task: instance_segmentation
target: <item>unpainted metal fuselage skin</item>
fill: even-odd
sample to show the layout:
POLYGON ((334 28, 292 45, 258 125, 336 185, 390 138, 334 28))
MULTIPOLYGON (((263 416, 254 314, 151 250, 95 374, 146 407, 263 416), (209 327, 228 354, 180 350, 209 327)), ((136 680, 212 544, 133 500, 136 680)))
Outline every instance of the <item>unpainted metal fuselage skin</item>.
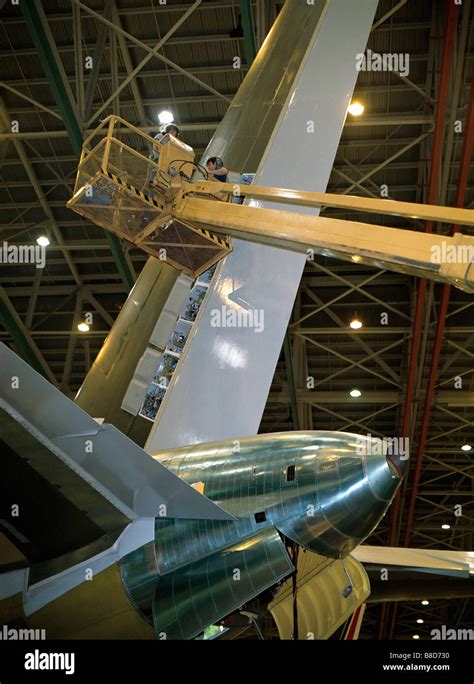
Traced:
POLYGON ((380 448, 380 440, 348 433, 325 431, 309 431, 305 432, 279 433, 186 447, 157 455, 161 463, 189 484, 195 486, 210 499, 239 519, 236 523, 226 523, 238 527, 242 525, 257 529, 266 524, 273 525, 289 538, 308 549, 331 558, 345 556, 371 533, 383 516, 393 497, 401 479, 380 448), (254 519, 259 515, 260 523, 254 519))
POLYGON ((175 618, 170 616, 165 597, 172 591, 184 601, 184 587, 199 575, 206 591, 190 593, 196 612, 204 611, 212 598, 210 587, 220 596, 229 591, 229 568, 221 567, 223 556, 254 546, 259 548, 254 571, 267 569, 275 540, 282 535, 308 550, 333 559, 345 557, 372 532, 386 512, 401 480, 401 475, 395 464, 390 463, 377 441, 368 437, 342 432, 311 431, 271 434, 186 447, 154 455, 161 463, 189 484, 197 488, 218 505, 235 516, 236 521, 171 519, 156 517, 155 541, 121 559, 122 579, 135 606, 149 618, 152 614, 158 632, 157 621, 168 632, 175 618), (151 609, 159 596, 158 605, 151 609))
MULTIPOLYGON (((101 555, 83 561, 79 567, 66 562, 67 570, 46 577, 27 599, 25 609, 26 623, 32 627, 47 628, 48 638, 147 638, 190 639, 287 577, 294 568, 284 542, 286 537, 307 550, 332 559, 343 558, 372 532, 386 512, 401 480, 401 463, 390 463, 377 440, 349 433, 313 431, 270 434, 192 446, 161 453, 153 456, 177 476, 200 491, 231 516, 191 518, 166 517, 166 509, 157 512, 157 518, 146 518, 152 526, 147 542, 124 554, 106 553, 112 562, 98 570, 93 582, 84 580, 84 569, 92 566, 101 555), (68 576, 72 578, 67 587, 63 584, 68 576), (29 599, 41 601, 33 607, 29 599)), ((129 538, 135 528, 133 523, 128 529, 129 538)))

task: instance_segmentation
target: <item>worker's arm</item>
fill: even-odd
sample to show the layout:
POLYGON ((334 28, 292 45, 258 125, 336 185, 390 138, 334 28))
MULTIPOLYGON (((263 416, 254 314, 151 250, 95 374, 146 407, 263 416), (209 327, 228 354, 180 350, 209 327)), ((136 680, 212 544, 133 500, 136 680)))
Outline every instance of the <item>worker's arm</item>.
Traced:
POLYGON ((229 170, 225 167, 220 167, 220 168, 213 171, 208 171, 209 176, 210 175, 217 176, 224 176, 228 174, 229 172, 229 170))

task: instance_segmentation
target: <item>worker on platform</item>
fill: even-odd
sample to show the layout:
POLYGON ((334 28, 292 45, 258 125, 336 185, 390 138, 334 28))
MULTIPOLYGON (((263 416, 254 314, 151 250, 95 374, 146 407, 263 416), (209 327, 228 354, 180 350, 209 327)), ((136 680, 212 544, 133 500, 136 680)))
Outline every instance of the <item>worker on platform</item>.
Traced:
MULTIPOLYGON (((149 157, 155 164, 159 163, 161 145, 166 144, 170 139, 165 137, 168 135, 178 139, 180 135, 180 131, 177 125, 171 122, 153 137, 156 142, 153 146, 152 152, 150 153, 149 157)), ((156 178, 156 168, 150 165, 150 167, 147 172, 146 185, 152 185, 156 178)))
POLYGON ((164 135, 169 134, 178 139, 180 135, 180 131, 176 124, 172 123, 171 123, 166 126, 164 130, 164 135))
POLYGON ((164 137, 163 133, 160 132, 154 136, 154 140, 158 142, 157 143, 153 145, 153 147, 152 151, 149 156, 150 159, 156 163, 158 163, 159 159, 159 152, 160 142, 163 138, 164 137))
POLYGON ((176 124, 171 123, 154 136, 154 140, 158 142, 152 146, 153 148, 149 158, 157 164, 159 160, 160 149, 160 145, 165 143, 164 139, 165 135, 169 134, 178 139, 180 134, 179 129, 176 124))
MULTIPOLYGON (((149 159, 155 164, 159 164, 160 150, 164 135, 161 131, 154 136, 154 140, 157 142, 153 144, 152 152, 149 155, 149 159)), ((148 186, 152 184, 156 177, 157 171, 155 165, 148 165, 147 174, 145 185, 148 186)))
POLYGON ((224 165, 223 160, 219 157, 209 157, 206 162, 206 167, 209 175, 216 180, 222 182, 227 182, 227 178, 229 171, 224 165))

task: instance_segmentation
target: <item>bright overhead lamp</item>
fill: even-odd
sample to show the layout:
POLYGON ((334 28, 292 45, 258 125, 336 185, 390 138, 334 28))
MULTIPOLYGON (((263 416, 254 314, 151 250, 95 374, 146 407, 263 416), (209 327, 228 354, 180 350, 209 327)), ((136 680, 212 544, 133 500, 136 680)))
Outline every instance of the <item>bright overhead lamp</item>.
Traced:
POLYGON ((350 391, 350 396, 354 398, 360 397, 361 396, 361 392, 359 389, 355 388, 350 391))
POLYGON ((451 528, 452 527, 448 524, 442 524, 441 527, 442 529, 447 530, 451 528))
POLYGON ((36 241, 39 246, 46 247, 50 245, 50 241, 48 237, 44 235, 40 235, 36 240, 36 241))
POLYGON ((465 444, 461 446, 461 450, 466 452, 471 450, 472 448, 472 446, 468 444, 465 444))
POLYGON ((416 640, 417 640, 421 637, 417 634, 414 634, 412 638, 416 640))
POLYGON ((423 624, 424 622, 424 620, 420 618, 419 618, 415 621, 419 624, 423 624))
POLYGON ((425 605, 429 605, 429 601, 427 600, 423 600, 422 599, 421 604, 427 606, 425 605))
POLYGON ((357 318, 357 314, 352 321, 350 323, 350 327, 355 330, 359 329, 363 327, 363 323, 357 318))
POLYGON ((350 104, 348 108, 348 111, 351 115, 356 116, 360 116, 364 112, 365 108, 363 104, 357 101, 355 101, 350 104))
POLYGON ((174 117, 173 113, 167 110, 164 110, 158 114, 158 117, 160 124, 169 124, 173 122, 174 121, 174 117))
POLYGON ((87 332, 90 330, 90 326, 86 323, 84 322, 80 322, 77 327, 80 332, 87 332))

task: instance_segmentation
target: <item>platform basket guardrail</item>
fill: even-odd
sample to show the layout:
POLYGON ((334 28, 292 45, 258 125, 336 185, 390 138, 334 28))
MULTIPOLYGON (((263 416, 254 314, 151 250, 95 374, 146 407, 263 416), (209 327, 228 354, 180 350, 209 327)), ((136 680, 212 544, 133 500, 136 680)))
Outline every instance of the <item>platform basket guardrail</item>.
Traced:
POLYGON ((230 243, 226 239, 198 226, 174 218, 169 211, 167 203, 167 192, 174 177, 180 176, 189 181, 195 166, 193 149, 170 135, 165 135, 160 142, 113 114, 103 121, 84 142, 78 169, 73 197, 68 202, 68 207, 94 223, 193 277, 198 276, 231 251, 230 243))

